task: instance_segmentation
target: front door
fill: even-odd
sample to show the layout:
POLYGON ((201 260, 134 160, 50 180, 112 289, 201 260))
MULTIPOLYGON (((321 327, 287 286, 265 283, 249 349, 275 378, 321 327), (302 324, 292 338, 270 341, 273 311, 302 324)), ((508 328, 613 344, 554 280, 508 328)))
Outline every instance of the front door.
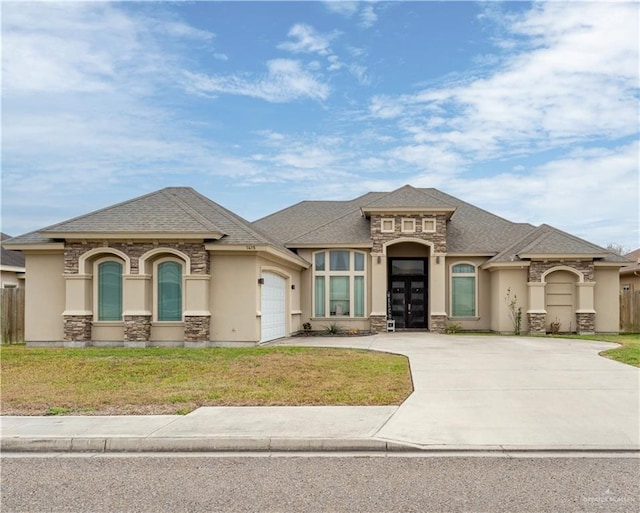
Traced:
POLYGON ((426 259, 408 259, 392 259, 390 269, 389 297, 391 318, 395 321, 395 327, 399 329, 423 329, 427 327, 427 278, 426 274, 427 264, 426 259))

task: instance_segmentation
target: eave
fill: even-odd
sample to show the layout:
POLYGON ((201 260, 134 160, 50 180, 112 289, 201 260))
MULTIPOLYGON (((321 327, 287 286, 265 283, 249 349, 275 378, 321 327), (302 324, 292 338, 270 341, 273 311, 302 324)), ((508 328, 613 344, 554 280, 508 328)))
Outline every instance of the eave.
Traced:
POLYGON ((297 255, 292 254, 288 254, 273 247, 265 244, 258 245, 250 244, 220 244, 210 243, 205 245, 205 250, 216 253, 223 253, 241 255, 256 255, 260 253, 265 253, 273 258, 280 259, 304 269, 310 268, 311 264, 297 255))
POLYGON ((606 253, 595 253, 591 254, 581 253, 554 254, 536 253, 522 253, 517 255, 519 258, 529 260, 547 260, 560 261, 564 260, 579 261, 588 261, 605 258, 608 254, 606 253))
POLYGON ((361 249, 369 249, 373 247, 373 242, 368 242, 366 243, 334 243, 326 244, 320 243, 284 244, 289 249, 326 249, 335 248, 342 249, 346 248, 361 249))
POLYGON ((165 231, 157 232, 151 231, 147 232, 121 231, 79 232, 68 232, 40 231, 41 234, 53 239, 78 240, 111 240, 109 241, 147 240, 217 240, 225 235, 220 232, 188 232, 184 231, 176 232, 169 232, 165 231))
POLYGON ((435 208, 431 207, 427 208, 417 207, 361 207, 360 209, 363 217, 369 217, 373 214, 385 215, 400 214, 410 215, 411 214, 421 215, 428 214, 434 215, 439 214, 445 214, 448 221, 456 210, 456 207, 443 207, 435 208))

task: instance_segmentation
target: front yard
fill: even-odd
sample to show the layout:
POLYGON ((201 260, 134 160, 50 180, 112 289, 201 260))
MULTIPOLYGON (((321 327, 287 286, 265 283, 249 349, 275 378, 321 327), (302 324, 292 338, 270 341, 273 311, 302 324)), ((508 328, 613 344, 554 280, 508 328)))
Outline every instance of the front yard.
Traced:
POLYGON ((66 414, 89 415, 140 414, 184 414, 200 406, 313 405, 399 405, 413 391, 407 357, 360 350, 288 347, 187 349, 169 348, 124 349, 90 348, 83 349, 29 348, 22 346, 3 346, 0 353, 1 389, 1 411, 3 415, 37 415, 66 414))
POLYGON ((640 334, 619 334, 617 335, 591 335, 569 336, 566 338, 577 338, 585 340, 591 340, 611 342, 616 342, 622 346, 601 352, 600 355, 632 366, 640 367, 640 334))

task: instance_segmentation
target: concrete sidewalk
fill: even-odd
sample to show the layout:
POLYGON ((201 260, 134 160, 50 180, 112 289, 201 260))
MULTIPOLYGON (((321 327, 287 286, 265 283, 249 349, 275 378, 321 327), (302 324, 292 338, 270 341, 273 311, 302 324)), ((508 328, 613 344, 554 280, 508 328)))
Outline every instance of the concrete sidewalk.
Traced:
POLYGON ((640 369, 602 358, 597 353, 614 345, 579 340, 514 337, 445 336, 426 333, 396 333, 364 337, 288 339, 281 344, 364 348, 403 354, 409 357, 415 391, 401 406, 357 407, 204 407, 184 416, 121 416, 1 417, 1 446, 2 451, 89 451, 98 452, 151 451, 457 451, 640 451, 640 369))

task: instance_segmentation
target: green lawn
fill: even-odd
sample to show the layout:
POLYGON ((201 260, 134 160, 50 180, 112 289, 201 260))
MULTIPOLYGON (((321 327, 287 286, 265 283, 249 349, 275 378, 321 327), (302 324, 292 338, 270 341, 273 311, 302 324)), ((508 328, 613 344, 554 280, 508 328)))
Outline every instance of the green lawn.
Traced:
POLYGON ((407 357, 360 350, 288 347, 184 349, 175 348, 116 349, 98 348, 74 349, 52 348, 28 348, 24 346, 3 346, 0 350, 1 390, 1 410, 4 415, 85 414, 165 414, 186 413, 200 406, 239 405, 398 405, 413 391, 407 357))
POLYGON ((599 354, 608 358, 633 366, 640 367, 640 334, 620 334, 618 335, 582 335, 560 336, 563 338, 574 338, 586 340, 591 340, 611 342, 617 342, 622 346, 603 351, 599 354))

